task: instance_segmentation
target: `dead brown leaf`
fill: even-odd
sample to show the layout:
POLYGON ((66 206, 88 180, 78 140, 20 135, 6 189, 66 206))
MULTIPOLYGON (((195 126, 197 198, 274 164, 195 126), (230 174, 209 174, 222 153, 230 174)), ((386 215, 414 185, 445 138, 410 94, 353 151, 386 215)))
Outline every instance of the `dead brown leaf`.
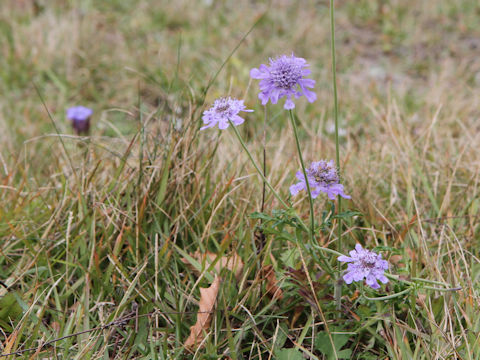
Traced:
POLYGON ((203 341, 205 334, 209 329, 212 316, 212 312, 215 306, 220 284, 220 278, 216 276, 211 286, 207 288, 200 288, 200 296, 199 307, 196 324, 190 327, 190 334, 184 345, 189 348, 196 348, 203 341))
POLYGON ((267 292, 273 299, 280 300, 283 298, 283 293, 282 289, 279 288, 277 284, 277 279, 276 279, 274 270, 272 265, 265 265, 267 266, 263 266, 261 270, 261 274, 267 282, 266 287, 267 292))
MULTIPOLYGON (((240 279, 243 273, 244 264, 242 260, 238 254, 235 252, 229 257, 224 256, 217 260, 214 266, 214 270, 217 275, 219 275, 222 269, 226 268, 234 273, 237 280, 241 280, 240 279)), ((194 259, 202 263, 206 262, 208 267, 218 258, 217 254, 211 252, 207 252, 203 254, 198 251, 191 255, 194 259)), ((190 264, 191 263, 185 258, 181 260, 186 264, 190 264)), ((196 272, 198 272, 197 269, 192 269, 196 272)))
POLYGON ((404 260, 402 255, 393 255, 388 258, 389 262, 399 267, 405 267, 405 265, 404 260))

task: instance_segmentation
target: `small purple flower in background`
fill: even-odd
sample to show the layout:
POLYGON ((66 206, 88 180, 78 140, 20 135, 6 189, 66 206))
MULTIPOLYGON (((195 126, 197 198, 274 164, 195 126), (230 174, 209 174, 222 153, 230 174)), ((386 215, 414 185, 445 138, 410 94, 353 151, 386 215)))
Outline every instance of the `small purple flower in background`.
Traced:
POLYGON ((202 130, 212 127, 218 124, 219 129, 225 129, 229 127, 229 120, 236 126, 241 125, 245 120, 237 114, 241 111, 246 112, 253 112, 253 110, 246 109, 246 107, 243 100, 239 100, 228 97, 223 97, 216 100, 210 109, 204 111, 202 118, 205 125, 199 129, 202 130))
POLYGON ((307 69, 308 65, 305 59, 297 57, 296 58, 292 52, 292 56, 283 55, 274 59, 269 58, 270 66, 262 64, 257 68, 251 69, 250 76, 254 79, 260 79, 259 87, 261 91, 258 96, 264 106, 270 100, 273 104, 277 103, 279 98, 286 97, 284 108, 288 110, 296 108, 291 96, 298 98, 304 94, 309 102, 314 102, 316 99, 316 94, 306 88, 313 88, 315 84, 315 80, 304 78, 312 72, 307 69))
MULTIPOLYGON (((344 190, 343 185, 339 183, 339 177, 333 160, 328 161, 323 160, 311 163, 310 167, 306 171, 312 197, 315 198, 322 192, 328 195, 329 199, 334 200, 337 195, 339 195, 347 199, 352 198, 348 195, 344 194, 344 190)), ((297 171, 296 176, 300 182, 291 186, 290 187, 290 192, 292 196, 296 196, 301 190, 307 190, 307 185, 302 171, 297 171)))
POLYGON ((350 257, 343 255, 338 257, 338 261, 348 263, 347 272, 343 277, 346 283, 350 284, 354 281, 362 281, 365 277, 367 285, 375 289, 381 288, 377 281, 378 280, 385 284, 388 282, 388 278, 384 275, 384 271, 388 269, 388 262, 382 259, 382 256, 372 251, 363 249, 361 245, 357 244, 354 250, 350 251, 350 257))
POLYGON ((92 116, 93 112, 91 109, 83 106, 75 106, 67 109, 66 115, 68 119, 72 122, 72 126, 77 134, 78 135, 82 133, 88 133, 90 126, 90 117, 92 116))

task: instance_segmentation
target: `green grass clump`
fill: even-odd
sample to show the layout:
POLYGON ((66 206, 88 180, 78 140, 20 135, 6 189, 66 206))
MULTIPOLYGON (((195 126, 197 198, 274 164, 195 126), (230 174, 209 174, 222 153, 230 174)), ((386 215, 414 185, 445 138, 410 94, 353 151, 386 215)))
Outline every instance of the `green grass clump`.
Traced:
MULTIPOLYGON (((479 287, 479 144, 478 127, 480 84, 478 2, 470 0, 436 2, 400 1, 336 1, 338 82, 340 114, 343 183, 353 199, 343 206, 362 215, 345 219, 342 246, 349 250, 357 242, 384 252, 391 264, 390 272, 408 281, 415 277, 462 288, 458 291, 438 292, 420 286, 402 297, 376 301, 365 298, 406 291, 405 283, 391 282, 380 292, 370 292, 355 284, 343 287, 342 308, 337 311, 333 297, 334 281, 320 264, 319 254, 297 245, 291 213, 282 211, 277 199, 267 190, 264 215, 259 216, 263 185, 231 132, 199 131, 204 105, 225 94, 245 99, 246 107, 256 109, 238 129, 257 159, 262 158, 263 110, 256 98, 257 84, 250 84, 249 70, 277 54, 294 52, 310 62, 318 96, 316 104, 299 101, 296 108, 305 162, 334 157, 331 80, 328 1, 289 2, 155 1, 56 1, 26 0, 0 3, 0 354, 16 353, 2 358, 75 359, 323 359, 346 358, 369 359, 476 359, 480 356, 479 287), (244 264, 238 274, 224 264, 215 308, 201 347, 188 348, 183 345, 197 319, 201 288, 208 288, 217 274, 215 267, 234 255, 244 264), (90 137, 74 136, 64 114, 67 107, 79 104, 94 108, 90 137), (209 261, 196 254, 215 253, 209 261)), ((285 199, 299 167, 286 113, 280 105, 269 107, 266 136, 268 179, 285 199)), ((336 244, 335 218, 317 233, 322 247, 336 244)), ((331 205, 320 198, 315 202, 315 219, 330 219, 331 205)), ((291 198, 296 211, 308 223, 308 200, 291 198)))

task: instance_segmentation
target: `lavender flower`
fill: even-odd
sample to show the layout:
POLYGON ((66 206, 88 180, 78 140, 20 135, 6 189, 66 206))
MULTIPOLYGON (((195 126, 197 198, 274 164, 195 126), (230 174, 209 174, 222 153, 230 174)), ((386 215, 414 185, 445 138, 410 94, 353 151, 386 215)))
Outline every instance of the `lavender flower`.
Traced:
POLYGON ((315 81, 311 79, 303 78, 312 72, 305 68, 309 66, 305 59, 297 57, 296 58, 292 52, 292 56, 283 55, 274 59, 269 58, 270 66, 262 64, 257 68, 251 69, 250 74, 252 78, 261 80, 259 84, 261 91, 258 96, 264 106, 270 100, 273 104, 277 103, 279 98, 286 97, 284 108, 288 110, 296 108, 291 96, 298 98, 304 94, 309 102, 314 102, 316 99, 316 94, 308 89, 314 87, 315 81))
MULTIPOLYGON (((310 167, 306 171, 312 197, 316 198, 321 192, 326 193, 330 200, 334 200, 337 195, 339 195, 347 199, 352 198, 348 195, 344 194, 344 190, 343 185, 339 183, 339 179, 335 165, 333 160, 328 161, 322 160, 320 161, 311 163, 310 167)), ((296 184, 290 186, 290 192, 292 196, 296 196, 301 190, 307 190, 307 185, 302 171, 298 171, 295 176, 301 181, 296 184)))
POLYGON ((239 100, 228 97, 229 98, 223 97, 216 100, 210 109, 204 111, 202 119, 205 125, 199 129, 202 130, 212 127, 218 124, 220 129, 225 129, 229 127, 229 120, 236 126, 241 125, 245 120, 237 114, 241 111, 246 112, 253 112, 253 110, 246 109, 246 107, 243 100, 239 100))
POLYGON ((350 257, 343 255, 338 257, 338 261, 348 263, 347 273, 343 277, 346 283, 350 284, 354 281, 362 281, 365 277, 367 285, 375 289, 381 288, 377 281, 378 279, 384 284, 388 282, 388 278, 384 275, 384 271, 388 269, 388 262, 382 259, 382 255, 371 251, 363 249, 361 245, 357 244, 354 250, 350 251, 350 257))
POLYGON ((67 109, 66 115, 68 119, 72 122, 72 126, 77 134, 85 133, 89 133, 90 123, 90 118, 94 112, 92 110, 86 107, 82 106, 75 106, 67 109))

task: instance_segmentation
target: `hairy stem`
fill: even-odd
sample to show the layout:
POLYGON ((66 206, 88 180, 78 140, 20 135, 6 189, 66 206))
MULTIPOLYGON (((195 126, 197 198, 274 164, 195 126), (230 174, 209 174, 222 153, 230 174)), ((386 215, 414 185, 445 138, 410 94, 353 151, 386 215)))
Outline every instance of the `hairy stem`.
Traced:
POLYGON ((297 150, 302 168, 302 172, 305 179, 309 201, 310 207, 310 235, 311 243, 314 244, 315 232, 314 212, 313 203, 313 199, 311 193, 310 185, 308 180, 304 162, 301 150, 296 123, 292 110, 289 110, 290 118, 293 130, 296 143, 297 150))
MULTIPOLYGON (((337 95, 336 72, 335 43, 335 29, 334 0, 330 0, 330 12, 331 34, 331 44, 332 66, 332 80, 333 84, 334 106, 335 137, 336 157, 336 163, 338 174, 340 174, 340 158, 339 143, 338 128, 339 130, 338 121, 338 102, 337 95)), ((342 283, 340 280, 340 270, 339 270, 335 287, 334 295, 337 309, 341 308, 342 283)), ((342 242, 342 221, 340 217, 338 220, 338 242, 337 249, 340 253, 343 251, 342 242)), ((342 205, 341 196, 338 194, 338 213, 341 213, 342 205)))

